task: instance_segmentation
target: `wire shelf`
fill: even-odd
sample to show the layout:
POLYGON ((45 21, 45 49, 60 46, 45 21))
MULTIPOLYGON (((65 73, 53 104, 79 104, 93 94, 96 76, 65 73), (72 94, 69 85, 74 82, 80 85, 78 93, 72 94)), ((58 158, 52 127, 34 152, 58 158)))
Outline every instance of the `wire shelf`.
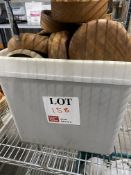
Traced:
POLYGON ((109 174, 113 175, 122 173, 128 175, 130 171, 131 165, 131 105, 129 105, 125 114, 123 123, 117 138, 116 143, 114 147, 114 152, 110 155, 102 155, 91 153, 79 152, 75 150, 70 150, 57 148, 34 144, 26 143, 22 143, 12 119, 9 126, 5 128, 3 132, 1 132, 0 139, 0 162, 2 162, 28 168, 26 175, 33 175, 38 174, 43 175, 43 172, 49 174, 55 174, 86 175, 92 175, 92 172, 96 173, 101 172, 101 175, 109 174))
POLYGON ((12 119, 10 126, 6 128, 2 134, 0 136, 0 161, 4 163, 21 166, 27 168, 38 170, 51 173, 53 171, 47 169, 47 163, 51 154, 57 155, 57 154, 65 156, 77 157, 77 152, 73 150, 66 150, 58 149, 51 147, 46 147, 42 145, 33 144, 25 143, 21 142, 21 140, 19 136, 13 121, 12 119))
POLYGON ((6 108, 0 115, 0 118, 2 118, 9 112, 9 108, 7 106, 7 110, 6 108))

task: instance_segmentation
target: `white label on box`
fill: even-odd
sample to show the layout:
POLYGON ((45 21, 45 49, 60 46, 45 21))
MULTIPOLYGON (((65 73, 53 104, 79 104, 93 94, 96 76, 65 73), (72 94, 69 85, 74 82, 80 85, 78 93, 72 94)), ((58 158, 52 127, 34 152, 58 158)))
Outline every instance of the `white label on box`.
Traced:
POLYGON ((78 97, 49 97, 45 96, 47 97, 43 97, 43 99, 45 110, 47 117, 47 119, 49 123, 64 124, 76 125, 80 125, 80 116, 79 105, 79 101, 78 97))
POLYGON ((40 25, 40 19, 42 8, 42 2, 26 2, 25 4, 27 16, 27 20, 29 24, 35 24, 40 25))

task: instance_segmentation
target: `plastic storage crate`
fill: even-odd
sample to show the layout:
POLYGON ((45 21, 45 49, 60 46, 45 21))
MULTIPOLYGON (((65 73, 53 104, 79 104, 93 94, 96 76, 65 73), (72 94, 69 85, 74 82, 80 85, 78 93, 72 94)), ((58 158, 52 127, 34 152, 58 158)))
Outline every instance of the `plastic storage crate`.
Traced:
POLYGON ((13 58, 0 57, 0 82, 6 95, 18 129, 22 141, 37 143, 75 149, 84 151, 108 154, 112 152, 112 148, 120 126, 122 121, 124 112, 131 92, 131 63, 125 62, 93 61, 83 61, 48 59, 13 58), (59 111, 55 111, 53 116, 51 109, 56 110, 55 104, 59 111), (71 99, 63 105, 63 99, 71 99), (61 115, 60 111, 67 109, 61 115), (49 105, 49 99, 53 103, 49 105), (67 106, 71 102, 71 107, 67 106))

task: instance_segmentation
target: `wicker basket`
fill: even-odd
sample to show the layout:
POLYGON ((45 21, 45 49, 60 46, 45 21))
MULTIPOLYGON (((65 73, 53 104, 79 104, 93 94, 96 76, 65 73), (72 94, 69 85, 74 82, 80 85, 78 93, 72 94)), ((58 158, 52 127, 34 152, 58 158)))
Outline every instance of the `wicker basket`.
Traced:
POLYGON ((104 18, 107 12, 108 8, 108 0, 86 0, 82 1, 78 0, 67 1, 61 0, 53 0, 51 1, 52 15, 53 19, 60 22, 71 23, 80 23, 87 22, 91 20, 102 18, 104 18))

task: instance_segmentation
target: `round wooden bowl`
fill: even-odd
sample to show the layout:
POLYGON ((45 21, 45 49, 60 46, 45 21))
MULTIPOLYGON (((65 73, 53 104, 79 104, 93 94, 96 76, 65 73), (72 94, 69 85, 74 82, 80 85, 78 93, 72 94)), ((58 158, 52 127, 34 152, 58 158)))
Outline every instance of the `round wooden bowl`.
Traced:
POLYGON ((8 53, 7 56, 10 57, 23 57, 36 58, 42 58, 42 56, 37 53, 36 52, 25 49, 17 49, 19 50, 15 50, 13 51, 8 53))
POLYGON ((8 48, 4 49, 0 51, 0 56, 7 56, 7 55, 9 52, 8 48))
POLYGON ((25 49, 30 50, 44 54, 48 54, 48 41, 49 37, 47 36, 42 36, 38 34, 30 33, 22 33, 21 35, 20 33, 19 40, 15 37, 17 36, 13 36, 9 41, 8 44, 8 48, 9 52, 12 51, 20 49, 25 49))
POLYGON ((52 33, 49 39, 48 46, 48 57, 51 58, 62 59, 66 59, 68 58, 68 54, 67 53, 69 52, 67 52, 69 40, 69 33, 65 31, 61 31, 63 32, 52 33))
POLYGON ((53 19, 51 15, 51 11, 49 10, 45 10, 43 11, 42 11, 41 15, 41 19, 40 24, 41 22, 41 28, 44 29, 45 32, 53 33, 58 32, 66 29, 64 28, 66 27, 65 24, 60 23, 54 20, 53 19))
POLYGON ((69 51, 69 55, 70 59, 87 60, 97 60, 118 61, 131 61, 131 38, 128 34, 124 27, 121 23, 115 21, 104 19, 100 19, 98 20, 94 20, 84 24, 75 32, 70 42, 69 51))
POLYGON ((82 23, 90 21, 95 19, 104 18, 107 12, 108 8, 108 0, 82 0, 84 1, 76 0, 67 1, 61 0, 52 0, 51 3, 52 12, 51 13, 53 19, 60 22, 71 23, 82 23))
POLYGON ((49 10, 44 10, 43 12, 42 10, 41 16, 41 20, 40 24, 41 22, 41 28, 45 31, 43 32, 51 33, 55 33, 57 32, 66 30, 71 31, 71 32, 76 30, 80 25, 81 24, 67 23, 62 23, 57 21, 53 19, 51 15, 51 11, 49 10))

